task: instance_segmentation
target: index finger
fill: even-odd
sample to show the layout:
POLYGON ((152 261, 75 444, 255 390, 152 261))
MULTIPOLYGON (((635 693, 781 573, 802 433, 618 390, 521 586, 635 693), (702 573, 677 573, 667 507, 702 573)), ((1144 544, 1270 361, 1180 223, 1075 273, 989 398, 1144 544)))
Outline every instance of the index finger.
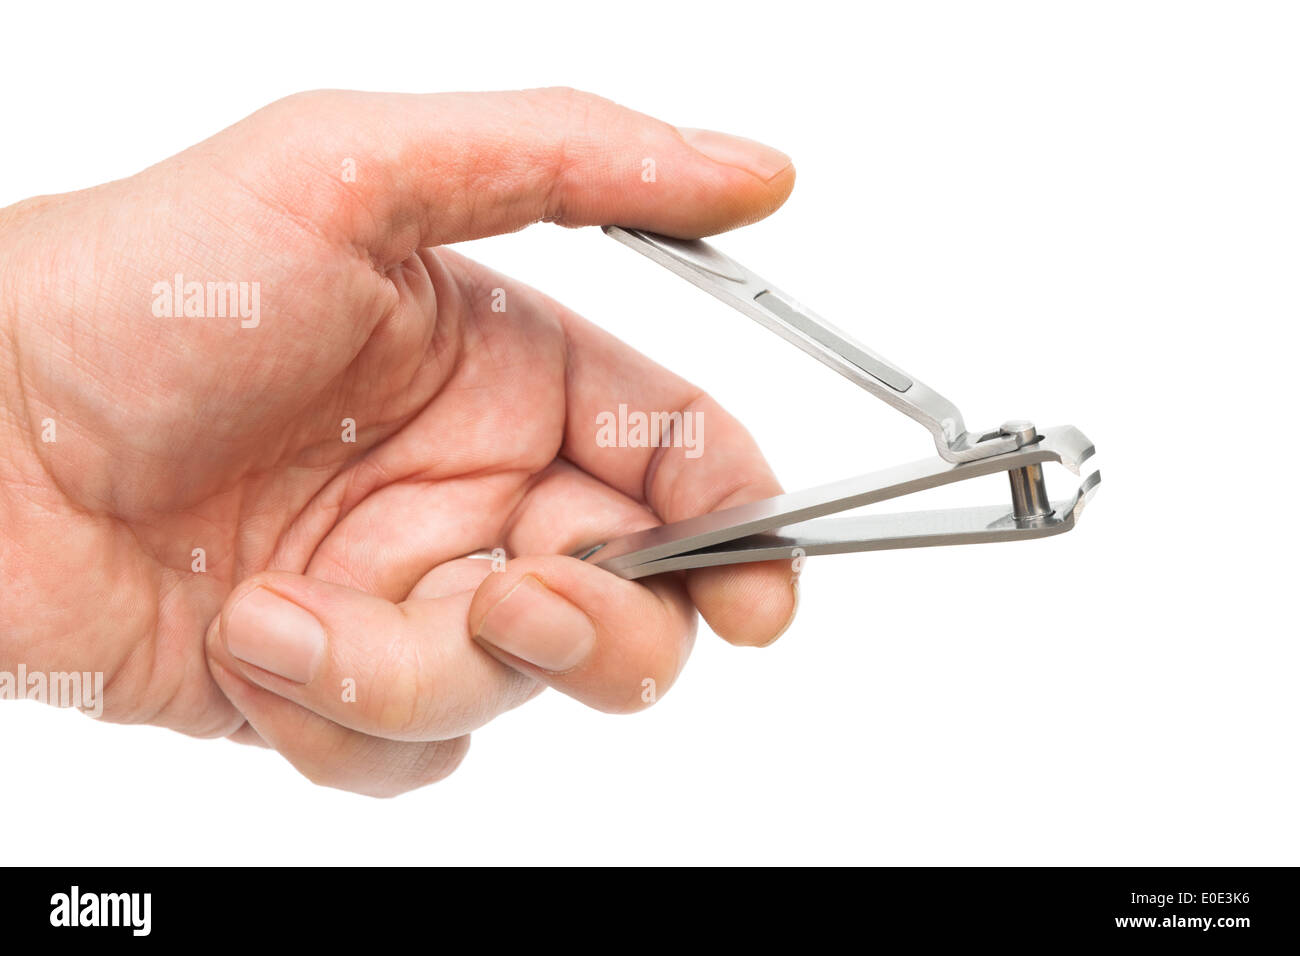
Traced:
MULTIPOLYGON (((666 523, 777 495, 783 490, 749 432, 706 393, 565 308, 555 304, 569 345, 566 381, 566 427, 562 455, 588 473, 651 508, 666 523)), ((797 578, 787 560, 691 570, 686 581, 693 602, 714 631, 731 643, 761 646, 773 642, 789 627, 797 606, 797 578)))

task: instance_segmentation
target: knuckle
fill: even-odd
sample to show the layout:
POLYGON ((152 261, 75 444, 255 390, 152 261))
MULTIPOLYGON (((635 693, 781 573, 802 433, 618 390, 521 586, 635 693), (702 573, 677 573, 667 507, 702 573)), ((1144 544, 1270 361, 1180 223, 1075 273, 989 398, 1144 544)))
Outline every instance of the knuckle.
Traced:
POLYGON ((306 115, 331 106, 339 99, 336 91, 324 89, 315 89, 294 92, 274 101, 265 108, 269 111, 275 113, 284 113, 306 115))
POLYGON ((543 91, 545 95, 564 106, 581 106, 609 102, 598 95, 591 92, 567 85, 559 85, 547 88, 543 91))
POLYGON ((406 618, 407 607, 399 605, 403 620, 388 643, 387 652, 374 658, 369 697, 373 704, 369 714, 372 732, 389 739, 403 741, 426 741, 440 739, 449 725, 459 722, 455 710, 456 688, 451 684, 455 674, 449 674, 436 648, 411 637, 418 629, 418 625, 406 618))
POLYGON ((441 698, 435 673, 425 666, 420 648, 398 642, 378 672, 391 676, 385 680, 373 682, 372 697, 375 701, 374 720, 377 732, 392 739, 401 740, 417 739, 426 733, 431 722, 433 702, 441 698))

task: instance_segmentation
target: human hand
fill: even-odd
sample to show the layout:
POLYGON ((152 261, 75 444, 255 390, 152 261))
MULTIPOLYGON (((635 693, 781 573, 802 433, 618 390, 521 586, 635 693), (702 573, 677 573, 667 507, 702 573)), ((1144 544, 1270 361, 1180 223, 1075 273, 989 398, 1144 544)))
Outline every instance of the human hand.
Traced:
POLYGON ((707 235, 763 218, 783 203, 794 182, 789 160, 769 148, 709 132, 679 130, 586 93, 546 91, 418 96, 325 92, 291 96, 139 175, 73 194, 33 199, 0 212, 0 573, 0 670, 104 672, 104 718, 271 745, 315 782, 381 796, 442 778, 461 761, 471 731, 550 685, 602 711, 639 710, 646 681, 662 696, 690 653, 697 607, 715 631, 734 644, 769 644, 789 625, 797 601, 787 563, 716 568, 630 583, 564 554, 619 534, 780 493, 750 435, 707 396, 546 297, 439 246, 550 221, 573 226, 611 222, 681 236, 707 235), (689 459, 682 448, 606 448, 595 443, 595 417, 623 403, 636 410, 702 412, 708 453, 689 459), (166 290, 180 273, 184 283, 233 283, 243 309, 192 317, 166 290), (501 573, 465 554, 498 546, 512 556, 501 573), (643 158, 655 159, 655 183, 642 181, 643 158))

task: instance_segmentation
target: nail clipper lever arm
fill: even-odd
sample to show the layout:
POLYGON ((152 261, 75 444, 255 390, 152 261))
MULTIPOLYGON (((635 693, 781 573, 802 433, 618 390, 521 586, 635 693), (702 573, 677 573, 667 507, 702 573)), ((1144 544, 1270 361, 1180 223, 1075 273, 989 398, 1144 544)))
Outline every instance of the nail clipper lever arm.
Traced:
POLYGON ((676 239, 634 229, 606 226, 604 232, 737 309, 924 426, 931 432, 941 457, 954 463, 985 458, 1015 450, 1015 439, 993 433, 988 436, 968 434, 959 410, 943 396, 859 343, 755 274, 702 241, 676 239))

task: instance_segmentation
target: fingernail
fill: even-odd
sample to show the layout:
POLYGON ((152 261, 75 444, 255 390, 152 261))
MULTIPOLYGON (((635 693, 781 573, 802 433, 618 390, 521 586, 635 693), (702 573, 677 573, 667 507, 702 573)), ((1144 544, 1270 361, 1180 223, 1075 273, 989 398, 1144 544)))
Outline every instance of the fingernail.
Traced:
POLYGON ((528 575, 490 609, 479 628, 478 637, 505 652, 550 672, 564 672, 576 666, 587 656, 595 642, 595 631, 591 621, 583 611, 546 587, 534 576, 528 575))
POLYGON ((326 651, 326 637, 323 627, 313 615, 298 605, 262 588, 256 588, 240 599, 229 613, 226 628, 226 645, 233 657, 297 683, 307 683, 312 679, 326 651))
POLYGON ((759 142, 711 130, 682 128, 678 130, 688 144, 714 161, 743 169, 764 180, 769 180, 790 166, 793 162, 786 154, 759 142))

